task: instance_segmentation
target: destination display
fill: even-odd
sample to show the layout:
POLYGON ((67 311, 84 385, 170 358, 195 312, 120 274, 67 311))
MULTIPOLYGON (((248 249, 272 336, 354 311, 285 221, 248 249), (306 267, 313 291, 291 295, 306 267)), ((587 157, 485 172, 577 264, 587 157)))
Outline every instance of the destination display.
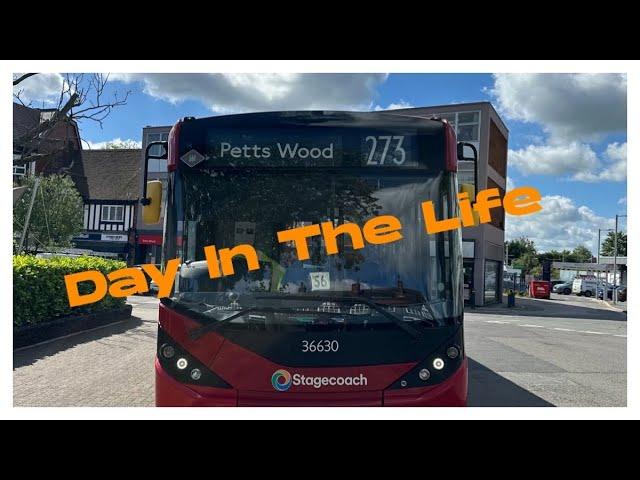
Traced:
POLYGON ((192 167, 206 168, 211 167, 354 167, 423 168, 427 167, 442 168, 444 158, 442 137, 438 135, 420 135, 415 131, 389 131, 373 129, 307 129, 266 129, 252 130, 228 129, 213 129, 206 134, 204 145, 196 145, 181 155, 182 163, 192 167))

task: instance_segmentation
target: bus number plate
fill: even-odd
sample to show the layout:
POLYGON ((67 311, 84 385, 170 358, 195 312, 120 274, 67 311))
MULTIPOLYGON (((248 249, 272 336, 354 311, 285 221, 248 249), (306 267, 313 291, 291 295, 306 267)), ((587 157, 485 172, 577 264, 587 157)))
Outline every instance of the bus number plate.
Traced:
POLYGON ((339 342, 336 340, 322 340, 314 341, 316 340, 309 341, 304 339, 301 344, 301 351, 304 353, 336 353, 339 349, 339 342))

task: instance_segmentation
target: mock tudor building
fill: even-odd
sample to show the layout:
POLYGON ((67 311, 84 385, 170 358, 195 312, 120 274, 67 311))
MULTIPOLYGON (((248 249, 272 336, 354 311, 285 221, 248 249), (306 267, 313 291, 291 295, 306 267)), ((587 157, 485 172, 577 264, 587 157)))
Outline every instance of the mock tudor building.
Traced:
POLYGON ((81 160, 68 173, 73 179, 84 201, 84 229, 82 234, 74 238, 73 242, 77 248, 125 260, 130 264, 134 263, 135 230, 137 209, 140 194, 139 185, 141 174, 140 161, 141 149, 106 149, 104 150, 83 150, 81 160))

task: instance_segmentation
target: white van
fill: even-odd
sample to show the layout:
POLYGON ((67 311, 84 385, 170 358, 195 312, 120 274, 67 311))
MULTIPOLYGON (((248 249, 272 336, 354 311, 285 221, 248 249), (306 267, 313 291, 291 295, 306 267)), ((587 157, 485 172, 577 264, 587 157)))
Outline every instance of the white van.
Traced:
POLYGON ((572 293, 579 296, 583 295, 587 297, 591 297, 596 295, 598 285, 598 281, 594 279, 574 279, 572 286, 572 293))

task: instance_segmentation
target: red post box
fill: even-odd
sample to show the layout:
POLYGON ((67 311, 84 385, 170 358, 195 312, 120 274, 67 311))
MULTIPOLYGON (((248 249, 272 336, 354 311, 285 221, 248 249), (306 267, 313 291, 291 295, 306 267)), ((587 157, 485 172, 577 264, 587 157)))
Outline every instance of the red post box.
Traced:
POLYGON ((532 280, 529 285, 529 293, 530 297, 535 298, 542 298, 549 299, 551 291, 551 282, 542 280, 532 280))

